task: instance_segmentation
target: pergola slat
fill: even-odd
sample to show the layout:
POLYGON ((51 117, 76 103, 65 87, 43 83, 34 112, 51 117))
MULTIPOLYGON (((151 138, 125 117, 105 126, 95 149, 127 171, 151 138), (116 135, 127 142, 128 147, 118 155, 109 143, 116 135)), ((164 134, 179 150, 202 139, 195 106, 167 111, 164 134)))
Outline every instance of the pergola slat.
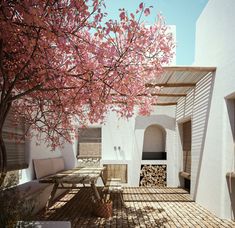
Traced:
POLYGON ((177 105, 177 102, 168 102, 164 103, 159 103, 153 104, 151 105, 158 106, 170 106, 177 105))
MULTIPOLYGON (((166 93, 152 93, 149 95, 153 96, 166 97, 184 97, 188 95, 185 93, 174 93, 170 94, 166 93)), ((124 97, 128 95, 120 94, 122 95, 116 94, 110 94, 113 96, 120 96, 124 97)), ((148 94, 140 94, 137 96, 147 96, 148 94)))
POLYGON ((162 70, 171 71, 180 71, 195 72, 214 72, 216 71, 216 67, 209 67, 193 66, 166 66, 162 68, 164 69, 162 70))
POLYGON ((145 86, 150 88, 159 87, 193 87, 197 84, 195 83, 156 83, 152 84, 150 83, 146 83, 145 86))
MULTIPOLYGON (((151 96, 158 96, 159 98, 156 103, 151 105, 158 105, 162 106, 177 105, 178 100, 182 97, 186 97, 188 93, 192 90, 201 79, 207 76, 209 77, 214 75, 215 71, 216 71, 216 67, 211 67, 189 66, 165 66, 161 75, 145 84, 146 88, 149 88, 151 96), (153 89, 157 87, 161 87, 160 91, 155 90, 153 89)), ((113 96, 127 96, 124 94, 115 94, 114 92, 113 96)), ((144 93, 137 96, 145 96, 149 95, 144 93)), ((119 103, 126 104, 126 102, 118 102, 114 102, 115 103, 119 103)))

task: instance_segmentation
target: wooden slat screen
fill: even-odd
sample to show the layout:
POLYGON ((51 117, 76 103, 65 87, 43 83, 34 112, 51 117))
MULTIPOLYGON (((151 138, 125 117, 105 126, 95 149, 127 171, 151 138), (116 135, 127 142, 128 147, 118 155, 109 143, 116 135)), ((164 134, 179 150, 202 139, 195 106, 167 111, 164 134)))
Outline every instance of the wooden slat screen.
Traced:
POLYGON ((105 164, 106 169, 104 171, 103 175, 105 180, 107 180, 113 178, 120 178, 122 183, 127 183, 127 164, 105 164))
POLYGON ((191 173, 191 121, 186 121, 188 122, 183 123, 183 162, 184 172, 191 173))
POLYGON ((79 129, 78 149, 77 155, 79 158, 86 157, 86 158, 91 157, 91 158, 96 157, 101 157, 101 128, 88 128, 84 129, 79 129))
POLYGON ((81 142, 83 143, 79 143, 78 147, 79 153, 79 157, 101 157, 101 143, 89 143, 81 142))
POLYGON ((23 169, 28 167, 28 157, 26 153, 25 140, 24 134, 25 132, 25 125, 23 119, 21 119, 19 123, 15 124, 13 124, 12 119, 12 115, 13 114, 9 113, 3 127, 3 138, 6 146, 7 156, 7 171, 23 169))

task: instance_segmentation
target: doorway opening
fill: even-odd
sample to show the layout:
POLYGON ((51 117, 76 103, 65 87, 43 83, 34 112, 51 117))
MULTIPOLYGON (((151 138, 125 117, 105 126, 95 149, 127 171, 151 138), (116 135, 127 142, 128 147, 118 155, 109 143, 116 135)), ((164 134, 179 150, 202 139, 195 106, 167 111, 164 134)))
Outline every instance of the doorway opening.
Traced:
POLYGON ((181 137, 182 146, 183 154, 183 169, 180 173, 181 181, 181 186, 190 192, 191 178, 191 153, 192 135, 192 124, 191 120, 188 121, 183 123, 181 127, 182 132, 181 137))

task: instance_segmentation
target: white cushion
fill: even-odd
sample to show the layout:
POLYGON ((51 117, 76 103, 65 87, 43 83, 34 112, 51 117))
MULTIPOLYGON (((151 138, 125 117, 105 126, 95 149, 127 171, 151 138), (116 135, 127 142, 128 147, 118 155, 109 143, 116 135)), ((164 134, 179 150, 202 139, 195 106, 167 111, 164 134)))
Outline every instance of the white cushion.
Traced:
POLYGON ((51 158, 52 162, 52 164, 54 172, 55 173, 62 171, 65 169, 65 166, 63 157, 59 157, 55 158, 51 158))
POLYGON ((33 160, 34 164, 35 173, 36 175, 36 179, 40 179, 41 178, 55 173, 54 170, 52 161, 49 157, 48 159, 35 159, 33 160))

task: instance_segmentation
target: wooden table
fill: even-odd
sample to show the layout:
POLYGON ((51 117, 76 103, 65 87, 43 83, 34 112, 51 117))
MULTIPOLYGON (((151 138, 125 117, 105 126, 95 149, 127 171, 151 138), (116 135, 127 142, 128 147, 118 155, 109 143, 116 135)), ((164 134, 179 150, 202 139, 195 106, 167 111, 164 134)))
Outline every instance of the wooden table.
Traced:
POLYGON ((89 184, 93 190, 94 194, 96 200, 100 200, 101 198, 96 186, 96 184, 97 180, 100 176, 104 184, 103 174, 103 170, 106 168, 104 167, 80 167, 64 171, 48 177, 43 178, 38 181, 41 183, 48 183, 53 184, 53 188, 50 195, 46 205, 46 209, 48 209, 51 205, 54 197, 56 193, 57 189, 78 189, 77 184, 83 184, 85 187, 85 184, 89 184), (69 187, 68 184, 72 184, 69 187))

